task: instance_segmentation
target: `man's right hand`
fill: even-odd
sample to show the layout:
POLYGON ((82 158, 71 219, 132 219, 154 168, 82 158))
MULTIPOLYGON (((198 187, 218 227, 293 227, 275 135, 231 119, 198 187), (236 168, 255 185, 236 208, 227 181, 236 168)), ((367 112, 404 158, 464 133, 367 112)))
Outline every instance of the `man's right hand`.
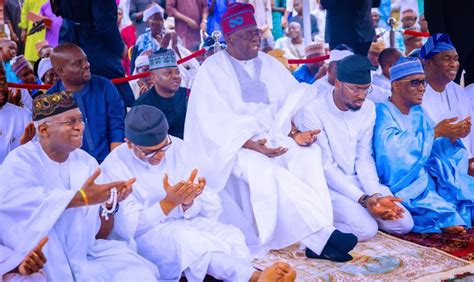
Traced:
MULTIPOLYGON (((101 172, 99 167, 94 172, 92 176, 89 177, 83 185, 82 188, 86 195, 89 203, 89 205, 93 205, 102 203, 106 202, 109 198, 111 193, 111 188, 116 188, 118 195, 129 195, 132 188, 130 182, 132 183, 135 182, 131 180, 125 181, 119 181, 103 184, 96 184, 95 181, 101 172)), ((78 207, 85 206, 84 200, 81 193, 78 191, 69 205, 68 208, 78 207)))
POLYGON ((434 129, 435 133, 435 138, 440 137, 444 137, 448 138, 453 142, 460 138, 464 138, 470 131, 470 124, 471 122, 469 117, 457 123, 452 123, 458 120, 458 117, 453 117, 455 118, 445 119, 438 123, 434 129))
POLYGON ((244 148, 256 151, 265 155, 269 157, 276 157, 282 155, 288 151, 288 149, 280 146, 281 147, 274 148, 270 148, 266 146, 267 140, 265 139, 260 139, 256 141, 249 140, 244 144, 243 148, 244 148))

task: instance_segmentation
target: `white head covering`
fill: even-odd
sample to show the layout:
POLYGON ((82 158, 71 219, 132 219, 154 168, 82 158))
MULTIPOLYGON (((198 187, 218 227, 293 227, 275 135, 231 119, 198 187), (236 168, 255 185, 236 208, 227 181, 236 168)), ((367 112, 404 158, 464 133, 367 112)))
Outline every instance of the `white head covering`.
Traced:
POLYGON ((158 5, 159 4, 154 4, 144 11, 143 16, 143 21, 145 22, 152 16, 157 13, 160 13, 162 17, 164 16, 164 12, 163 8, 158 5))
POLYGON ((42 58, 38 66, 38 75, 39 79, 43 82, 43 77, 47 71, 53 68, 51 62, 50 58, 42 58))
POLYGON ((141 67, 149 65, 149 60, 148 55, 141 55, 137 57, 135 61, 135 66, 134 73, 132 74, 137 74, 137 69, 141 67))
POLYGON ((354 53, 348 50, 331 50, 330 53, 330 57, 328 63, 335 61, 339 61, 349 56, 354 54, 354 53))

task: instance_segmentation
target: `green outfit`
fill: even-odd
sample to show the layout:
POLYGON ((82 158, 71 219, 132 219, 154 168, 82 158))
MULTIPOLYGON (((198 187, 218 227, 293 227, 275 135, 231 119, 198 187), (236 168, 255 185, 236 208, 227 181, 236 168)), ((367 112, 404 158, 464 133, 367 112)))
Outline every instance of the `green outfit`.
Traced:
MULTIPOLYGON (((41 6, 45 4, 48 0, 25 0, 22 8, 21 15, 21 20, 18 26, 22 29, 26 29, 28 33, 33 26, 33 22, 28 20, 27 19, 28 12, 32 12, 36 14, 40 13, 41 6)), ((35 45, 45 39, 45 30, 26 36, 25 51, 25 55, 24 53, 25 58, 29 61, 34 62, 39 59, 35 45)))
MULTIPOLYGON (((280 38, 284 36, 284 32, 282 27, 281 24, 283 13, 278 11, 273 11, 272 14, 272 21, 273 25, 272 34, 274 38, 275 42, 278 38, 280 38)), ((275 0, 275 7, 278 8, 282 8, 286 7, 286 0, 275 0)))

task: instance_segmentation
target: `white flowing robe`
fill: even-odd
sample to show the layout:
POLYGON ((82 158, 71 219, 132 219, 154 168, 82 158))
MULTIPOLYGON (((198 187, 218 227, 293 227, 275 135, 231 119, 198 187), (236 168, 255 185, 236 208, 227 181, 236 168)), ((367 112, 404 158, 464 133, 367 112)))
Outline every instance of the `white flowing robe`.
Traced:
MULTIPOLYGON (((202 173, 207 176, 209 186, 221 191, 220 195, 223 202, 224 211, 221 220, 235 225, 242 229, 247 238, 247 243, 254 255, 261 255, 269 249, 278 249, 297 242, 310 235, 326 228, 332 228, 332 208, 327 186, 322 169, 319 146, 299 147, 292 139, 287 136, 291 129, 291 117, 313 96, 308 85, 298 83, 288 71, 275 59, 260 51, 258 56, 263 64, 260 80, 267 88, 269 104, 243 101, 239 82, 230 60, 235 60, 223 50, 208 58, 203 64, 197 75, 191 92, 186 119, 184 140, 193 148, 193 153, 200 154, 202 173), (254 140, 266 138, 268 147, 284 146, 289 150, 281 157, 269 158, 260 153, 242 148, 243 144, 250 139, 254 140), (243 181, 245 189, 239 188, 243 181), (252 236, 256 241, 251 242, 252 236)), ((320 240, 317 252, 322 250, 330 234, 326 238, 320 240)), ((253 63, 255 59, 245 63, 253 63)))
POLYGON ((15 251, 0 266, 0 276, 17 266, 24 258, 39 242, 43 237, 48 236, 49 240, 42 250, 48 260, 44 268, 48 281, 105 281, 128 280, 155 280, 158 274, 155 266, 127 248, 125 242, 106 240, 96 240, 95 237, 100 228, 99 205, 66 209, 77 191, 98 166, 96 161, 84 151, 78 149, 70 153, 66 162, 60 163, 52 161, 43 150, 38 142, 30 142, 11 152, 3 164, 0 174, 0 226, 0 243, 15 251))
MULTIPOLYGON (((430 118, 437 124, 443 120, 455 117, 459 117, 457 123, 468 116, 472 117, 473 111, 469 94, 460 86, 454 82, 449 82, 442 93, 436 91, 428 84, 425 91, 422 106, 430 118)), ((466 137, 462 139, 462 141, 469 153, 471 158, 474 154, 474 135, 472 132, 473 128, 471 128, 471 133, 466 137)))
POLYGON ((24 109, 15 105, 7 103, 0 109, 0 167, 7 154, 12 150, 19 146, 20 139, 23 134, 24 130, 28 124, 31 120, 30 114, 24 109))
POLYGON ((167 279, 179 279, 181 273, 193 264, 201 265, 191 271, 202 273, 193 273, 193 277, 205 276, 208 268, 208 264, 200 262, 205 254, 215 252, 224 253, 234 257, 247 259, 251 270, 249 252, 243 235, 235 226, 225 225, 217 222, 218 215, 222 210, 219 197, 211 188, 206 187, 203 193, 194 201, 192 206, 184 212, 181 206, 175 208, 167 216, 163 213, 160 202, 166 195, 162 182, 165 172, 169 177, 169 183, 173 185, 182 180, 187 180, 192 170, 192 154, 187 154, 182 140, 171 136, 172 144, 160 164, 154 166, 138 159, 125 143, 114 149, 101 165, 102 170, 108 181, 116 181, 120 179, 136 177, 136 182, 133 186, 133 193, 121 203, 119 211, 116 215, 113 237, 127 241, 131 247, 137 247, 138 253, 157 265, 160 271, 160 278, 167 279))

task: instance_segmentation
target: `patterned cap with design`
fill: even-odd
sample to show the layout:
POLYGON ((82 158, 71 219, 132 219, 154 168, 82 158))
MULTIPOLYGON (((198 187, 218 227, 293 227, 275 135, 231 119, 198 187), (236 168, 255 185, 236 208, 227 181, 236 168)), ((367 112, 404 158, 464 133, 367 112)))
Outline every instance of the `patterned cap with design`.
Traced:
POLYGON ((73 93, 68 91, 64 91, 51 94, 42 94, 36 97, 33 101, 33 121, 41 120, 45 118, 54 116, 76 108, 78 107, 73 97, 73 93))
POLYGON ((164 49, 162 48, 148 56, 149 60, 149 69, 151 70, 164 68, 168 68, 177 67, 177 61, 176 56, 173 50, 169 49, 164 49))

